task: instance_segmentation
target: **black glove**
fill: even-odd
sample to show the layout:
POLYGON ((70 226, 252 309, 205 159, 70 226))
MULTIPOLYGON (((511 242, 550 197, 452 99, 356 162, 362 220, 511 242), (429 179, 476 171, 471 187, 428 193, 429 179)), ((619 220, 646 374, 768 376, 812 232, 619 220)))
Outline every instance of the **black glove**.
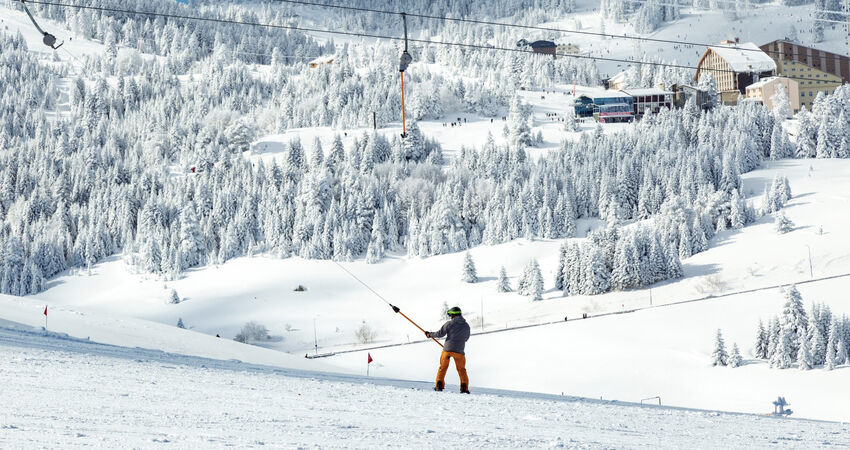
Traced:
POLYGON ((423 334, 425 334, 426 338, 431 338, 431 336, 430 332, 427 331, 423 334))

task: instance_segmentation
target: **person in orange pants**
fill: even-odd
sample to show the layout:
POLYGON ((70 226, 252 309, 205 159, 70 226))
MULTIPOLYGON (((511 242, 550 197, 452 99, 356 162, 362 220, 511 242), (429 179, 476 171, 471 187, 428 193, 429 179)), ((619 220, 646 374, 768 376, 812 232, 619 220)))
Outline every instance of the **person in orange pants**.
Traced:
POLYGON ((439 331, 433 332, 425 332, 426 337, 431 338, 439 338, 446 337, 440 359, 440 364, 437 375, 434 391, 442 391, 445 386, 445 377, 449 365, 450 359, 454 359, 456 368, 460 379, 460 393, 469 393, 469 381, 465 366, 466 360, 464 351, 466 342, 469 338, 470 334, 470 327, 463 317, 460 307, 453 307, 446 312, 450 319, 441 327, 439 331))

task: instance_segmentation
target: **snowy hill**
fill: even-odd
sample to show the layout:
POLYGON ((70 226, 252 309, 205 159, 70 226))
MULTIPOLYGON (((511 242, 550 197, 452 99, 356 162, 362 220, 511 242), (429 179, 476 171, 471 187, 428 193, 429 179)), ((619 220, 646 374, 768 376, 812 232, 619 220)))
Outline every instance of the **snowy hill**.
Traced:
MULTIPOLYGON (((383 14, 263 2, 103 0, 103 10, 30 4, 39 22, 66 44, 50 53, 17 2, 0 5, 0 174, 0 293, 0 320, 1 383, 15 393, 0 420, 0 447, 145 447, 174 442, 181 447, 438 447, 719 448, 848 446, 846 425, 763 417, 777 396, 787 397, 797 418, 850 422, 850 395, 845 387, 850 360, 833 361, 850 343, 850 238, 850 88, 816 101, 811 111, 789 121, 753 103, 703 112, 694 104, 635 123, 602 124, 573 117, 575 96, 602 91, 601 80, 639 61, 696 65, 702 45, 600 38, 599 32, 710 44, 734 37, 758 45, 784 37, 845 54, 848 37, 840 25, 828 25, 815 45, 812 4, 788 7, 776 0, 732 12, 713 1, 679 8, 670 20, 650 23, 638 12, 610 13, 619 0, 559 0, 500 2, 394 0, 386 8, 518 24, 514 27, 409 17, 415 58, 405 77, 409 136, 401 139, 398 41, 288 29, 292 26, 398 36, 400 22, 383 14), (373 289, 427 330, 443 323, 445 307, 459 305, 474 330, 468 352, 472 397, 430 392, 439 349, 369 290, 373 289), (549 39, 576 44, 585 58, 548 58, 511 51, 519 39, 549 39), (717 329, 743 358, 741 367, 712 367, 717 329), (802 340, 821 352, 812 370, 797 369, 802 340), (759 356, 758 322, 771 330, 773 362, 759 356), (809 325, 780 290, 796 282, 809 325), (535 284, 539 266, 541 292, 500 292, 497 285, 535 284), (172 14, 155 18, 107 11, 110 6, 172 14), (477 282, 461 281, 467 253, 475 265, 477 282), (284 29, 215 21, 222 19, 284 25, 284 29), (248 346, 234 341, 248 329, 260 330, 248 346), (790 220, 778 234, 772 214, 790 220), (182 13, 216 20, 182 20, 182 13), (47 304, 49 333, 41 332, 47 304), (374 359, 365 379, 367 353, 374 359)), ((631 74, 644 86, 692 81, 691 70, 634 65, 631 74)), ((344 5, 376 7, 366 0, 349 0, 344 5)))
MULTIPOLYGON (((785 449, 850 445, 847 425, 832 423, 647 406, 558 396, 478 389, 470 396, 430 391, 429 384, 294 370, 168 354, 137 348, 107 346, 46 333, 4 320, 0 325, 0 359, 5 362, 0 381, 11 395, 4 398, 4 413, 0 414, 0 446, 30 448, 49 446, 158 447, 165 446, 217 448, 294 447, 312 446, 358 448, 393 447, 417 447, 466 448, 473 446, 500 448, 562 447, 577 448, 747 448, 778 445, 785 449)), ((132 327, 112 329, 116 336, 132 331, 132 327)))
MULTIPOLYGON (((342 263, 427 329, 440 324, 439 310, 443 302, 461 305, 477 333, 483 311, 485 331, 578 318, 585 312, 593 316, 698 299, 706 299, 692 304, 472 338, 469 367, 475 385, 631 401, 660 394, 665 404, 758 413, 778 394, 793 400, 799 417, 850 420, 841 397, 844 370, 825 372, 778 371, 752 358, 758 319, 767 320, 781 312, 783 299, 778 286, 810 280, 807 246, 811 249, 813 274, 817 279, 850 273, 849 247, 841 231, 850 225, 850 218, 842 207, 848 200, 850 164, 843 160, 779 161, 745 176, 745 191, 755 195, 778 173, 789 176, 795 197, 785 210, 797 226, 794 232, 778 236, 769 221, 719 235, 709 250, 684 260, 684 278, 643 289, 599 295, 562 297, 561 291, 548 291, 543 302, 532 302, 516 293, 496 294, 496 275, 501 264, 517 275, 530 257, 538 257, 549 290, 557 264, 558 241, 536 240, 481 247, 471 250, 483 281, 470 285, 460 281, 462 253, 422 259, 393 258, 378 265, 342 263), (712 368, 709 363, 715 329, 721 328, 729 344, 738 343, 748 364, 738 369, 712 368), (529 364, 547 368, 543 371, 532 371, 503 358, 507 354, 523 353, 529 364), (620 366, 623 370, 611 372, 609 364, 620 366), (725 296, 750 289, 756 292, 725 296)), ((417 331, 331 262, 288 259, 242 258, 217 267, 191 271, 184 279, 166 283, 187 300, 177 305, 168 304, 163 283, 128 273, 119 259, 96 266, 92 274, 63 276, 39 298, 53 304, 145 318, 173 326, 179 318, 198 331, 232 338, 246 321, 257 321, 269 327, 273 340, 262 345, 298 354, 314 351, 314 332, 321 353, 356 347, 355 331, 365 321, 376 332, 376 346, 422 339, 417 331), (299 284, 308 287, 306 292, 292 291, 299 284)), ((371 351, 378 364, 373 372, 381 376, 427 381, 431 378, 437 350, 431 342, 413 346, 371 351)), ((842 294, 850 282, 848 277, 798 285, 808 308, 813 301, 827 303, 838 316, 850 313, 842 294)), ((363 352, 330 358, 330 363, 354 371, 362 370, 363 352)))

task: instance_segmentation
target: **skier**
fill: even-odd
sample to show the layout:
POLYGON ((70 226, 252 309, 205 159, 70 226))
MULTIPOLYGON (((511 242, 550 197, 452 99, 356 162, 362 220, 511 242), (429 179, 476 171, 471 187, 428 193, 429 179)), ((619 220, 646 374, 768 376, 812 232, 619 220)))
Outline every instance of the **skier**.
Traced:
POLYGON ((464 351, 465 344, 470 335, 470 327, 463 317, 460 307, 454 306, 446 312, 450 319, 437 332, 425 332, 425 336, 429 338, 439 338, 446 337, 440 359, 440 364, 436 378, 435 391, 442 391, 445 386, 445 376, 447 372, 450 360, 453 359, 460 378, 460 392, 469 394, 469 381, 465 367, 466 361, 464 351))

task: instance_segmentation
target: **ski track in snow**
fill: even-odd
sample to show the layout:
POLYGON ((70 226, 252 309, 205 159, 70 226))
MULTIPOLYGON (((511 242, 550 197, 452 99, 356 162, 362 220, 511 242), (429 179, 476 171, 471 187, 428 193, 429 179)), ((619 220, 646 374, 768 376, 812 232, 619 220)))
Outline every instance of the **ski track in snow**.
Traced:
POLYGON ((434 393, 426 383, 291 370, 172 354, 154 350, 106 345, 6 324, 0 325, 0 380, 3 386, 0 419, 0 448, 154 447, 203 448, 235 447, 410 448, 525 448, 530 447, 561 448, 814 448, 850 446, 850 427, 844 424, 648 406, 515 392, 483 390, 467 397, 453 392, 434 393))

